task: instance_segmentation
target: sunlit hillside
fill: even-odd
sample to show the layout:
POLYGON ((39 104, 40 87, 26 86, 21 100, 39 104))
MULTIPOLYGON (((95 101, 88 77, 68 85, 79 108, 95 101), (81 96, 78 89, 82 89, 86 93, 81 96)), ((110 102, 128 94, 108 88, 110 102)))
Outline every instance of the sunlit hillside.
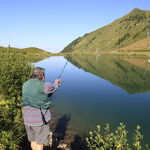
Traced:
POLYGON ((149 47, 147 39, 147 33, 150 29, 150 11, 146 11, 135 8, 135 9, 123 17, 118 19, 111 23, 97 30, 90 33, 85 34, 83 37, 80 37, 74 40, 73 42, 66 46, 62 52, 92 52, 106 50, 112 50, 124 48, 124 49, 128 49, 132 48, 133 50, 136 49, 148 49, 149 47))

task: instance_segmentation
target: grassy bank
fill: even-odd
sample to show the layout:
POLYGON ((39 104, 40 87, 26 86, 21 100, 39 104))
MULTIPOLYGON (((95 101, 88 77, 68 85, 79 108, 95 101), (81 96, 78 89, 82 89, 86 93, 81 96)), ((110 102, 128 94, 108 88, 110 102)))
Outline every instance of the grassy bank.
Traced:
POLYGON ((78 56, 85 55, 93 55, 91 56, 96 55, 94 56, 98 55, 100 56, 101 55, 106 56, 110 55, 119 56, 131 56, 135 57, 133 56, 140 57, 145 57, 150 58, 150 50, 109 50, 107 51, 106 49, 105 51, 93 52, 80 52, 64 53, 60 53, 59 55, 67 56, 70 55, 75 55, 73 56, 78 55, 78 56))
POLYGON ((114 50, 116 51, 112 51, 111 54, 113 55, 117 55, 130 56, 145 56, 150 57, 150 50, 114 50))

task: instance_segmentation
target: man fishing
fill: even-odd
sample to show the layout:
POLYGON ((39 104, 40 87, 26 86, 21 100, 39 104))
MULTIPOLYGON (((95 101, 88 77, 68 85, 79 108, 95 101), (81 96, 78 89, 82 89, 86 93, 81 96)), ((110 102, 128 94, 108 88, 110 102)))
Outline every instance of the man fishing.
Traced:
POLYGON ((30 79, 23 84, 22 91, 22 99, 23 111, 25 128, 27 133, 28 139, 31 143, 31 146, 32 150, 43 150, 43 144, 45 144, 49 143, 49 137, 50 131, 49 122, 51 118, 50 107, 51 102, 50 101, 50 96, 58 89, 60 82, 60 78, 56 79, 54 84, 52 86, 52 84, 48 82, 44 82, 45 80, 45 69, 39 67, 35 67, 37 68, 34 68, 30 75, 30 79))

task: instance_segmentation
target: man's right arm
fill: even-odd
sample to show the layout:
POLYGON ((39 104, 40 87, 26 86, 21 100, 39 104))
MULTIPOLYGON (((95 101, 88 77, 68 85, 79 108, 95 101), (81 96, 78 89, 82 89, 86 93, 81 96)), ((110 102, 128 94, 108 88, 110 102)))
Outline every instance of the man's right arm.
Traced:
POLYGON ((45 82, 44 85, 44 93, 47 94, 51 94, 55 92, 58 88, 60 84, 60 79, 56 79, 54 84, 53 85, 49 82, 45 82))

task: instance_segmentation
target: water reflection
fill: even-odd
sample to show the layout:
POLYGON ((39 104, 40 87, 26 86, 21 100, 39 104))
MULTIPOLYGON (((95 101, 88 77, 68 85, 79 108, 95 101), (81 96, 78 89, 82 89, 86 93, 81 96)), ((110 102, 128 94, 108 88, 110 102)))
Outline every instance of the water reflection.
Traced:
POLYGON ((72 55, 74 56, 68 57, 66 57, 70 62, 79 68, 81 68, 91 73, 109 81, 114 84, 120 87, 126 91, 131 94, 138 93, 147 92, 145 91, 150 91, 150 66, 146 64, 145 63, 146 67, 144 66, 139 67, 137 63, 136 64, 132 63, 136 60, 138 62, 140 62, 140 59, 134 59, 121 57, 116 57, 104 56, 96 55, 76 56, 72 55))

